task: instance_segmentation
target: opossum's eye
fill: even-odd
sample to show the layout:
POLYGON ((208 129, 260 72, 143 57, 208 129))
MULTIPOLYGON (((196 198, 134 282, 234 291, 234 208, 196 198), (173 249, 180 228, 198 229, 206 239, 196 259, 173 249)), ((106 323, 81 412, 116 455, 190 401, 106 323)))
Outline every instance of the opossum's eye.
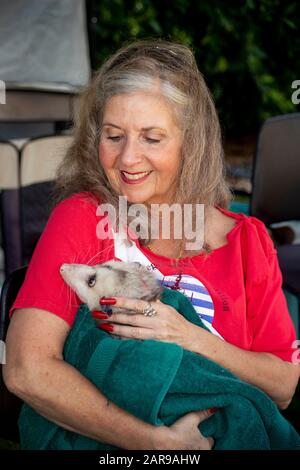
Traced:
POLYGON ((90 288, 91 288, 95 285, 96 281, 96 274, 89 276, 88 280, 87 278, 87 283, 90 288))

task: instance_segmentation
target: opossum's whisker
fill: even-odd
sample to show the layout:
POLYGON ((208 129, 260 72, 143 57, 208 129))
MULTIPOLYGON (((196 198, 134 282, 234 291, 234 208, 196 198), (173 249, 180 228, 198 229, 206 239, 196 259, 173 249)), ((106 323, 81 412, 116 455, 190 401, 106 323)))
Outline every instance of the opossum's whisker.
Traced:
POLYGON ((88 249, 85 254, 84 260, 84 264, 90 265, 88 264, 90 264, 89 257, 91 253, 93 250, 91 246, 89 246, 88 249))
POLYGON ((67 308, 69 308, 71 304, 71 296, 73 291, 72 290, 68 284, 66 284, 67 290, 67 308))
POLYGON ((65 287, 65 283, 61 277, 62 282, 63 281, 61 285, 61 289, 59 295, 61 295, 63 290, 65 287))
POLYGON ((71 263, 69 264, 73 264, 77 261, 76 260, 77 253, 74 253, 74 256, 71 263))
POLYGON ((68 285, 67 298, 67 306, 68 310, 71 304, 71 290, 69 286, 68 285))
POLYGON ((85 263, 89 265, 90 265, 95 258, 99 257, 104 254, 112 248, 108 246, 109 247, 107 247, 102 250, 98 252, 85 263))

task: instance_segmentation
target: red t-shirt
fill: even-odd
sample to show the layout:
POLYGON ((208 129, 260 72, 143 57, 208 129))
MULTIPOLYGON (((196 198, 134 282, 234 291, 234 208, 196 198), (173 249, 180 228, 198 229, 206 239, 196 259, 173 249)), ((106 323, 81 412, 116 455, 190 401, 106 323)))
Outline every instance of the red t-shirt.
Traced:
MULTIPOLYGON (((200 254, 191 258, 174 260, 155 254, 135 241, 135 246, 152 267, 157 269, 166 277, 164 284, 196 293, 193 302, 206 319, 211 322, 213 327, 227 342, 246 350, 271 353, 287 361, 291 361, 294 350, 292 343, 297 339, 282 289, 282 278, 273 244, 263 223, 255 218, 219 209, 225 214, 236 219, 236 225, 227 236, 227 244, 213 251, 208 255, 200 254)), ((40 308, 59 316, 72 327, 80 301, 64 282, 58 270, 63 263, 77 263, 94 265, 113 259, 120 259, 115 252, 114 239, 99 239, 96 234, 97 225, 104 218, 96 215, 97 199, 88 193, 78 193, 58 204, 52 212, 45 229, 40 238, 29 265, 24 284, 20 290, 11 310, 19 308, 40 308)))

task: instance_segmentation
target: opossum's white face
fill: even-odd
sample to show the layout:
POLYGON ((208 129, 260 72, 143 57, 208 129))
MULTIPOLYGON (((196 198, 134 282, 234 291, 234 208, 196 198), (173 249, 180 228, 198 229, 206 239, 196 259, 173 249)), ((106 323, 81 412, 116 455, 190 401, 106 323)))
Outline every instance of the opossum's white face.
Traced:
POLYGON ((113 297, 115 294, 115 290, 120 281, 120 276, 119 272, 113 269, 108 262, 104 264, 95 266, 91 266, 80 264, 63 264, 60 269, 60 273, 65 281, 76 293, 82 302, 87 304, 90 310, 99 309, 99 299, 102 297, 113 297))

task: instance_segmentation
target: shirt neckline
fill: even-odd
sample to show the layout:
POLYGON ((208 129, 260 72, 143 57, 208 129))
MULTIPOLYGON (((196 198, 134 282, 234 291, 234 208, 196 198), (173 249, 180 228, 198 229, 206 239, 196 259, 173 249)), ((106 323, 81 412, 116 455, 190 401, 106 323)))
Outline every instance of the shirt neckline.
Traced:
POLYGON ((218 206, 215 206, 219 211, 232 218, 236 219, 236 223, 234 227, 226 234, 227 243, 211 251, 208 255, 205 253, 199 253, 191 257, 186 257, 179 259, 175 258, 171 258, 155 253, 146 247, 140 244, 139 239, 135 239, 134 242, 141 251, 149 258, 155 258, 166 261, 171 261, 172 263, 181 264, 182 262, 186 263, 187 260, 202 259, 207 256, 213 255, 214 254, 228 248, 231 243, 232 239, 240 226, 242 221, 243 221, 248 217, 244 214, 235 213, 225 209, 218 206))

